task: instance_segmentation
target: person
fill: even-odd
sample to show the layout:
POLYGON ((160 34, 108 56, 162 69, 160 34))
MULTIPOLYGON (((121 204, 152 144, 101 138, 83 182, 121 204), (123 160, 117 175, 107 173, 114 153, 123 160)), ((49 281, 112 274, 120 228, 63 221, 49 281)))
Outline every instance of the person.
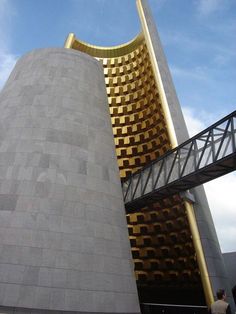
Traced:
POLYGON ((216 294, 217 296, 217 301, 214 302, 211 306, 209 312, 211 314, 232 314, 230 306, 225 300, 226 300, 226 294, 224 289, 219 289, 216 294))

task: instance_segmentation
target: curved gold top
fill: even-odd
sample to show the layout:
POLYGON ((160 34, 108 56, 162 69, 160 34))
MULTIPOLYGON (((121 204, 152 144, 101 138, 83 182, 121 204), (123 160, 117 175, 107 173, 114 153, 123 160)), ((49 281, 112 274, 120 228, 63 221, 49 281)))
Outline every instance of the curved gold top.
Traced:
POLYGON ((76 38, 73 33, 69 34, 69 35, 66 41, 65 46, 66 48, 70 48, 78 50, 86 53, 92 56, 100 58, 110 58, 119 57, 127 54, 131 52, 136 49, 139 45, 143 43, 144 39, 144 36, 142 32, 135 37, 135 38, 128 42, 120 45, 107 47, 92 45, 76 38))

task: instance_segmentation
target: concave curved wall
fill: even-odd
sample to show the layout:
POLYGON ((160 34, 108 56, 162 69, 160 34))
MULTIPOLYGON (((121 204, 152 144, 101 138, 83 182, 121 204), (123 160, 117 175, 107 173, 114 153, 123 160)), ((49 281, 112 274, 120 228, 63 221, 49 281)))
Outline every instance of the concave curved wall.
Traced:
POLYGON ((45 310, 85 312, 90 313, 139 313, 139 306, 128 237, 120 180, 115 151, 102 66, 97 60, 85 54, 66 49, 43 49, 31 52, 19 60, 0 96, 1 113, 0 118, 1 137, 0 154, 0 172, 1 176, 0 201, 0 305, 13 308, 37 309, 40 314, 45 310))

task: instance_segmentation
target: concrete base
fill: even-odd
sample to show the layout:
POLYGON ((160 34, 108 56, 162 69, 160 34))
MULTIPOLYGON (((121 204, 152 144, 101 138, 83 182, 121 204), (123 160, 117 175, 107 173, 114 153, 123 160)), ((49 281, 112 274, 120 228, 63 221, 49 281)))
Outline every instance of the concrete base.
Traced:
MULTIPOLYGON (((10 307, 1 307, 0 305, 0 314, 104 314, 104 312, 87 312, 69 311, 59 311, 39 309, 33 309, 10 307)), ((107 312, 105 313, 108 314, 114 314, 114 312, 111 313, 107 312)), ((131 314, 138 314, 141 312, 135 313, 128 313, 131 314)), ((124 314, 122 313, 115 313, 118 314, 124 314)))

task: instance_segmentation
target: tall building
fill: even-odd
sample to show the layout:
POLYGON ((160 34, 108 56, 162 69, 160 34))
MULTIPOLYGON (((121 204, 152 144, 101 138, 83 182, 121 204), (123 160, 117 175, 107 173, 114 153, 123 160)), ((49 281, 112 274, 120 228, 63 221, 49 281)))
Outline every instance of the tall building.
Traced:
MULTIPOLYGON (((65 47, 84 52, 100 60, 103 64, 106 87, 118 162, 121 180, 140 169, 149 163, 183 142, 189 137, 180 106, 161 44, 148 4, 146 0, 137 0, 137 6, 142 28, 141 33, 129 43, 114 47, 100 47, 91 45, 81 41, 73 33, 68 36, 65 47)), ((212 303, 214 292, 221 286, 228 287, 223 260, 203 186, 191 190, 195 203, 185 197, 178 195, 133 211, 127 214, 127 220, 137 283, 141 301, 162 303, 177 302, 185 303, 187 298, 189 303, 212 303)))
POLYGON ((193 197, 178 194, 127 213, 126 220, 120 181, 187 139, 188 134, 158 35, 147 4, 145 0, 136 0, 142 28, 141 33, 129 43, 114 47, 98 47, 79 41, 73 33, 68 36, 64 48, 36 50, 22 57, 18 62, 0 96, 1 113, 0 120, 2 129, 0 155, 1 166, 0 213, 0 304, 4 310, 28 313, 33 309, 35 313, 59 313, 63 311, 74 313, 140 313, 139 302, 190 304, 202 305, 212 303, 216 289, 228 286, 221 252, 203 188, 199 187, 191 191, 193 197))

